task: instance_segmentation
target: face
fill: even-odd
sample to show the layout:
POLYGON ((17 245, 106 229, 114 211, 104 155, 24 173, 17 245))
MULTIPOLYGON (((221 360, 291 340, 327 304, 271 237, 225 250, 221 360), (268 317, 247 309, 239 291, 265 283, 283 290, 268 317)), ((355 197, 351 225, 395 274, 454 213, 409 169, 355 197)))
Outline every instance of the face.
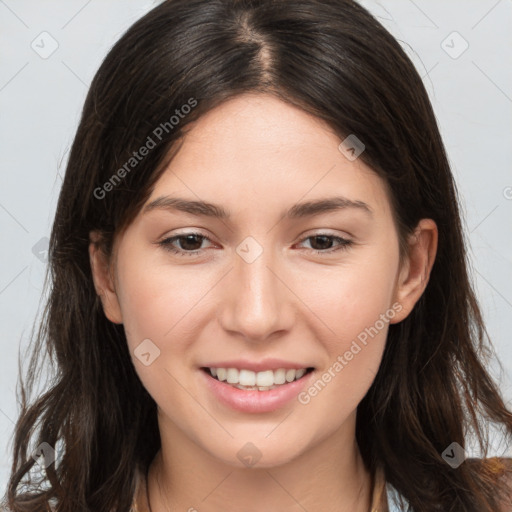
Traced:
POLYGON ((223 104, 197 121, 186 135, 183 146, 155 186, 143 210, 114 244, 112 281, 90 245, 96 287, 103 300, 106 315, 113 322, 123 323, 134 365, 141 380, 158 405, 161 425, 180 433, 209 455, 240 467, 239 451, 249 440, 260 451, 262 466, 281 464, 354 427, 356 408, 370 387, 379 367, 390 323, 402 321, 422 293, 435 250, 433 229, 422 230, 408 262, 400 268, 398 236, 384 182, 359 159, 349 160, 338 148, 341 141, 324 122, 269 95, 242 95, 223 104), (208 374, 203 368, 215 367, 219 378, 227 367, 227 380, 277 386, 269 390, 241 390, 208 374), (283 370, 314 369, 296 374, 294 383, 278 384, 294 374, 283 370), (194 206, 186 201, 215 204, 217 209, 194 206))

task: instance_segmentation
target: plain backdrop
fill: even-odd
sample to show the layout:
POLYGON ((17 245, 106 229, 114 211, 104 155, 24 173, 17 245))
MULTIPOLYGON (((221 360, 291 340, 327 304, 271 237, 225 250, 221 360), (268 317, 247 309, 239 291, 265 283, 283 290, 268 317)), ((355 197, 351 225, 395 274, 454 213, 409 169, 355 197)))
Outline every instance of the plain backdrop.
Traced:
MULTIPOLYGON (((69 150, 89 84, 107 51, 129 26, 159 2, 147 0, 0 0, 0 214, 1 244, 0 287, 1 341, 0 376, 0 491, 2 495, 11 463, 12 429, 17 416, 16 387, 18 372, 18 350, 26 347, 41 297, 46 261, 46 247, 69 150)), ((512 346, 510 342, 512 327, 512 62, 512 0, 366 0, 361 1, 401 43, 422 76, 431 99, 461 196, 473 268, 473 277, 490 335, 506 372, 501 377, 501 387, 507 401, 512 400, 512 346)), ((493 447, 496 455, 506 455, 498 439, 493 447)), ((493 375, 500 376, 494 366, 493 375)))

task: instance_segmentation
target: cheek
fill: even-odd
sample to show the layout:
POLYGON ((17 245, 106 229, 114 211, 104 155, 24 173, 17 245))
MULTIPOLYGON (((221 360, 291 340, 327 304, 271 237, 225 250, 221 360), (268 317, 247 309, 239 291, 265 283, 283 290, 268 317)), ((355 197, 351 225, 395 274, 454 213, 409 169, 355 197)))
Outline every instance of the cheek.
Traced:
POLYGON ((144 339, 148 338, 153 340, 161 348, 172 340, 173 351, 180 351, 180 339, 186 340, 186 336, 175 337, 176 332, 181 332, 190 320, 190 314, 194 315, 194 319, 200 318, 198 314, 205 296, 214 284, 214 278, 208 279, 207 275, 201 272, 201 279, 197 279, 198 269, 179 267, 172 270, 167 266, 153 264, 149 258, 146 262, 140 259, 141 264, 137 264, 137 257, 127 261, 119 261, 118 270, 120 285, 118 292, 125 329, 129 345, 132 350, 144 339))
POLYGON ((178 383, 183 377, 184 370, 192 365, 189 347, 194 336, 190 334, 191 329, 199 329, 197 320, 201 319, 201 307, 205 304, 204 297, 214 283, 209 283, 207 279, 193 279, 194 268, 184 272, 182 268, 172 269, 133 257, 129 260, 118 262, 119 283, 118 292, 124 323, 124 328, 131 357, 136 371, 143 385, 161 408, 168 410, 172 405, 174 413, 186 416, 190 404, 187 395, 178 383), (143 353, 150 355, 144 359, 143 353))
POLYGON ((390 320, 395 312, 389 305, 389 293, 386 293, 386 287, 378 288, 378 283, 373 282, 374 286, 349 286, 329 302, 330 307, 325 317, 325 323, 332 327, 336 334, 320 338, 326 356, 322 361, 322 366, 316 370, 316 377, 298 398, 300 403, 304 406, 304 418, 323 418, 322 427, 324 434, 335 430, 354 412, 372 384, 379 369, 386 342, 390 320))
POLYGON ((348 259, 346 264, 330 268, 328 272, 321 275, 316 274, 303 280, 304 286, 314 291, 309 293, 315 310, 325 322, 335 336, 344 343, 355 337, 366 328, 374 325, 381 315, 390 309, 392 305, 398 264, 398 253, 391 247, 379 249, 376 245, 373 251, 355 253, 348 259))
MULTIPOLYGON (((336 410, 341 415, 356 407, 370 386, 379 368, 385 346, 389 324, 396 314, 393 308, 393 294, 398 262, 398 253, 393 246, 380 246, 372 251, 360 252, 359 256, 345 266, 333 267, 329 275, 316 279, 314 296, 312 302, 316 304, 314 310, 329 329, 329 334, 319 338, 327 355, 325 362, 319 373, 320 383, 310 391, 312 395, 322 392, 323 400, 317 401, 320 408, 320 402, 327 404, 337 400, 341 408, 336 410)), ((305 400, 314 398, 308 393, 305 400)))
POLYGON ((298 401, 303 409, 301 414, 305 422, 314 423, 316 433, 325 436, 337 430, 356 410, 371 386, 379 369, 386 338, 387 329, 383 329, 365 344, 356 339, 342 343, 332 348, 331 357, 328 364, 317 371, 315 377, 307 388, 298 395, 298 401), (322 418, 321 425, 317 425, 316 418, 322 418))
MULTIPOLYGON (((357 395, 363 394, 370 385, 379 367, 386 341, 389 323, 393 311, 389 305, 389 295, 376 288, 369 288, 368 293, 360 287, 346 289, 338 299, 337 303, 333 300, 326 322, 333 327, 335 335, 324 338, 323 342, 328 358, 327 368, 333 367, 334 372, 341 376, 331 380, 343 381, 343 387, 346 392, 357 395)), ((330 381, 328 376, 324 377, 330 381)))

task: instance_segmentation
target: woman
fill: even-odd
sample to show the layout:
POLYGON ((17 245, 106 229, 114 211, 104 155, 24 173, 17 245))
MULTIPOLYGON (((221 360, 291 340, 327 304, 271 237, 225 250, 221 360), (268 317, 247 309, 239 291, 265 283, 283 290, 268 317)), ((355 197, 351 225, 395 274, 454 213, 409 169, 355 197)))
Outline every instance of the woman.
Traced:
MULTIPOLYGON (((364 8, 349 0, 168 0, 134 24, 108 54, 91 85, 69 159, 50 241, 51 291, 45 320, 38 335, 35 356, 46 346, 59 368, 51 389, 31 404, 26 396, 16 430, 13 468, 7 498, 10 511, 120 511, 329 510, 358 512, 395 510, 488 512, 511 509, 507 460, 486 457, 485 431, 489 421, 499 425, 507 437, 512 433, 512 417, 485 368, 486 334, 479 308, 469 281, 456 190, 428 96, 413 65, 390 34, 364 8), (484 459, 465 460, 464 446, 471 432, 480 442, 484 459), (30 471, 43 466, 41 488, 30 471), (30 477, 28 490, 17 486, 30 477)), ((27 388, 35 381, 36 357, 27 388)))

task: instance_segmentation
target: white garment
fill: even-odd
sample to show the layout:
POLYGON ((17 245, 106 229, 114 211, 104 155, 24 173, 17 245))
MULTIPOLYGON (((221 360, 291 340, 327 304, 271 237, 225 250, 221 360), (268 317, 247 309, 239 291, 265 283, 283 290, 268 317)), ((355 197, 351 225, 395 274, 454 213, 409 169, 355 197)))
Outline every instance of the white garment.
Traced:
POLYGON ((401 496, 398 492, 390 483, 386 483, 386 488, 388 504, 389 512, 407 512, 408 508, 408 502, 402 496, 405 506, 405 508, 401 508, 399 505, 399 498, 401 496))

